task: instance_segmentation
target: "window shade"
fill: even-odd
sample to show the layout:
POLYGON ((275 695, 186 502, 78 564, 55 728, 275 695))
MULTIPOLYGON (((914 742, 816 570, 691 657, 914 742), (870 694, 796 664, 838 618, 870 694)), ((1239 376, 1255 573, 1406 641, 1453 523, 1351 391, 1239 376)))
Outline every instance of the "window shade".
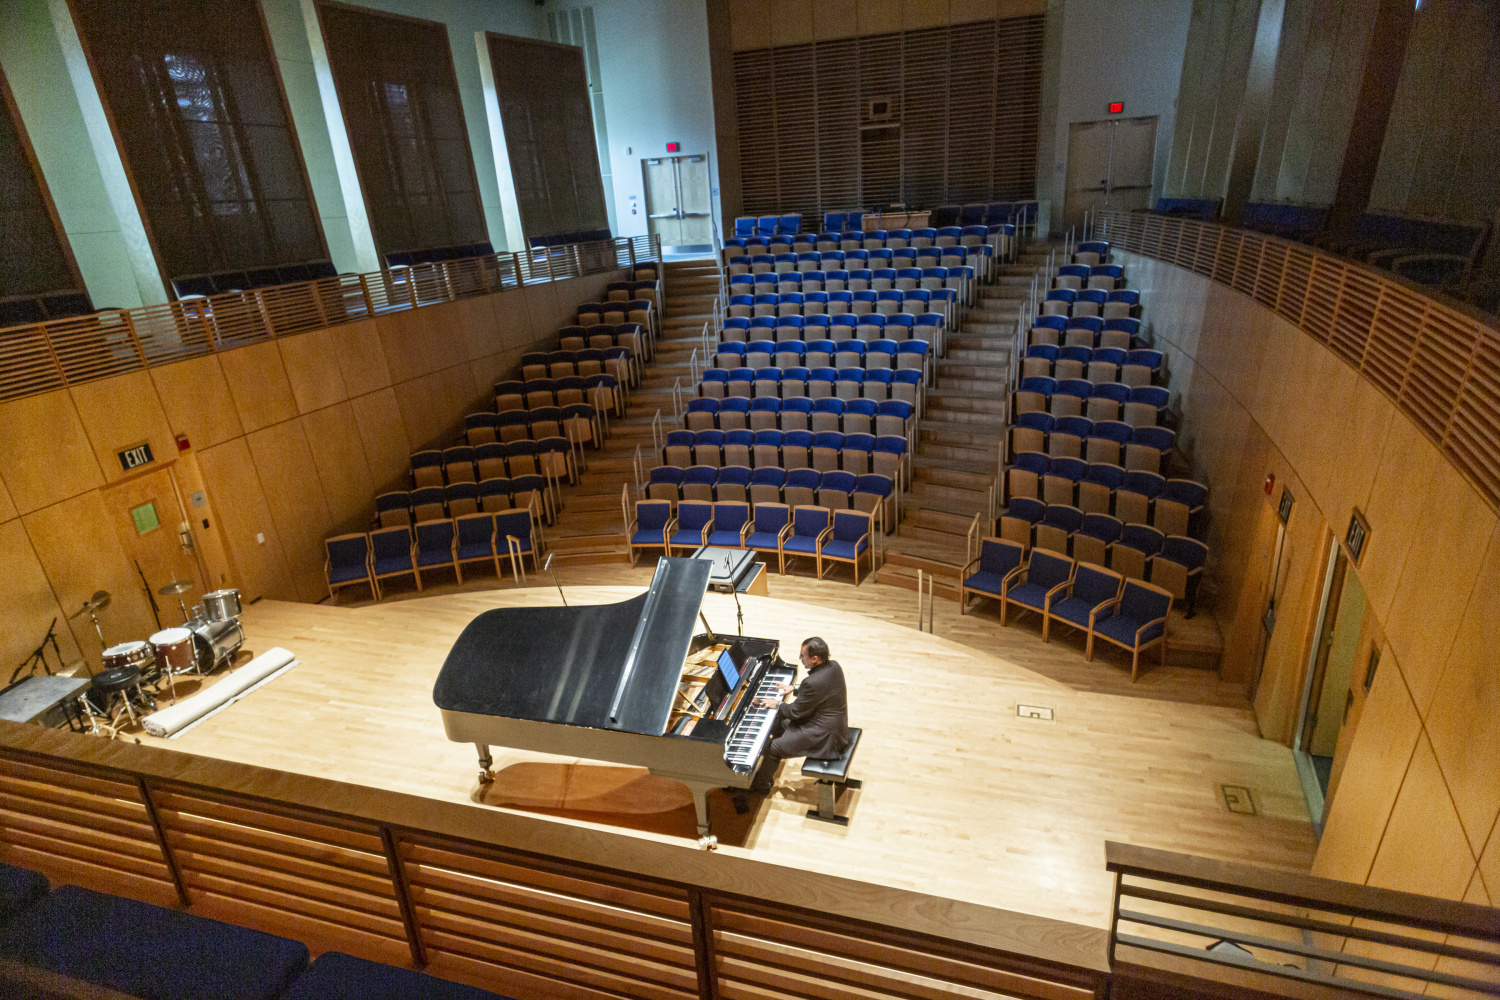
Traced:
POLYGON ((483 243, 488 237, 446 29, 442 24, 329 3, 318 4, 327 53, 378 251, 384 256, 483 243))
POLYGON ((72 8, 152 238, 159 265, 168 279, 209 272, 244 271, 325 259, 328 255, 256 0, 74 0, 72 8))

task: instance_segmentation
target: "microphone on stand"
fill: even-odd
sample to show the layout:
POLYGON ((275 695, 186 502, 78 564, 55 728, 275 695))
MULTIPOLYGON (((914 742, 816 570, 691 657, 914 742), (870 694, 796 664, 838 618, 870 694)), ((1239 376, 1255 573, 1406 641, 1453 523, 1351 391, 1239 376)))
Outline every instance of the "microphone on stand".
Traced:
POLYGON ((737 634, 742 637, 744 632, 743 625, 743 611, 739 599, 737 585, 732 576, 732 556, 725 555, 726 570, 726 574, 730 575, 731 591, 735 601, 737 610, 737 634))
POLYGON ((556 578, 555 571, 550 570, 553 553, 549 553, 543 567, 549 574, 558 590, 564 606, 568 606, 562 589, 556 578))

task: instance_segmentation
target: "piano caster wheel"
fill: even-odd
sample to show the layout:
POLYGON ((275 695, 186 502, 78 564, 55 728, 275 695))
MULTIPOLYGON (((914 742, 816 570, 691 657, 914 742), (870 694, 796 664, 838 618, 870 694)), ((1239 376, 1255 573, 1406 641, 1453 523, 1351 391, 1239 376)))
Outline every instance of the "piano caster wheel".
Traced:
POLYGON ((718 847, 718 840, 716 836, 711 835, 698 838, 698 846, 701 851, 715 851, 718 847))
POLYGON ((494 775, 492 771, 488 769, 482 769, 478 775, 478 780, 481 785, 493 783, 494 775))

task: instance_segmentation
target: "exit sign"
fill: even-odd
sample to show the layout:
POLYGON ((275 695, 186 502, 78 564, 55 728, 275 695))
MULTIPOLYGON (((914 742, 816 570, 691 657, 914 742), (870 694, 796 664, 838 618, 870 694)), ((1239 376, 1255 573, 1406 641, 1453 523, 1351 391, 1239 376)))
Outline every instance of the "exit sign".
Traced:
POLYGON ((129 449, 118 452, 117 456, 124 471, 130 471, 150 463, 155 459, 149 443, 143 443, 129 449))
POLYGON ((1108 113, 1113 114, 1118 114, 1123 113, 1124 107, 1123 102, 1111 102, 1108 106, 1108 113))
POLYGON ((680 149, 680 142, 670 142, 666 144, 666 152, 678 152, 680 149))

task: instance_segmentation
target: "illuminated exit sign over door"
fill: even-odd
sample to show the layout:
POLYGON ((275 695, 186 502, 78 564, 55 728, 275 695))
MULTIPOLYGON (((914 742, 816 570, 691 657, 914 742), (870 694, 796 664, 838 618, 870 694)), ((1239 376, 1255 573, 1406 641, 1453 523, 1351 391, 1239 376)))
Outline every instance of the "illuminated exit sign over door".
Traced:
POLYGON ((1123 102, 1111 102, 1108 106, 1108 114, 1118 114, 1123 113, 1124 106, 1123 102))

